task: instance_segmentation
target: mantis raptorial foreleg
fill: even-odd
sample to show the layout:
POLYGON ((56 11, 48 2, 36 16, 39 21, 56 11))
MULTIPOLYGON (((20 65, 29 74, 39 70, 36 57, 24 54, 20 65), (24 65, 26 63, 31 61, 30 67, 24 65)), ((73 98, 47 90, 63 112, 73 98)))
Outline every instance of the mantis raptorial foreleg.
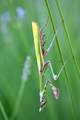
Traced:
POLYGON ((48 81, 46 79, 46 82, 44 86, 44 88, 42 92, 40 92, 40 105, 39 112, 43 110, 42 109, 46 106, 47 101, 46 98, 46 90, 48 81))
POLYGON ((40 105, 39 112, 42 111, 42 108, 43 110, 47 103, 46 97, 46 93, 47 85, 49 85, 52 91, 54 97, 57 99, 59 98, 59 92, 60 94, 59 88, 55 87, 52 83, 51 80, 46 80, 46 83, 45 83, 43 91, 40 93, 40 105))

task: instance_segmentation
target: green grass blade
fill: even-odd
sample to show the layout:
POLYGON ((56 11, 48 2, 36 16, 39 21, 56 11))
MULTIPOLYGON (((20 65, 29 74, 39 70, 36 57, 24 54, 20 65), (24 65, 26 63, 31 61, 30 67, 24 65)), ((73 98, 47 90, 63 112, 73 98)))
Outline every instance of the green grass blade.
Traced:
POLYGON ((56 3, 59 13, 63 27, 66 34, 67 38, 70 48, 73 60, 76 67, 77 71, 79 74, 80 77, 80 69, 78 64, 76 60, 76 57, 75 57, 73 48, 71 44, 70 36, 66 25, 64 19, 64 17, 62 13, 60 5, 58 0, 54 0, 56 1, 56 3))
MULTIPOLYGON (((66 85, 70 95, 71 102, 71 106, 73 118, 75 120, 75 111, 73 105, 74 107, 74 103, 73 100, 74 102, 72 94, 72 89, 70 85, 69 78, 65 67, 64 66, 64 71, 66 79, 65 80, 66 85)), ((45 2, 48 12, 51 22, 54 33, 55 35, 56 32, 54 24, 50 10, 48 3, 48 2, 49 1, 45 0, 45 2)), ((57 36, 56 37, 56 41, 58 49, 60 55, 62 66, 64 63, 64 61, 61 49, 60 44, 59 44, 57 36)))
POLYGON ((0 100, 0 108, 4 118, 4 120, 8 120, 8 117, 3 106, 2 102, 0 100))

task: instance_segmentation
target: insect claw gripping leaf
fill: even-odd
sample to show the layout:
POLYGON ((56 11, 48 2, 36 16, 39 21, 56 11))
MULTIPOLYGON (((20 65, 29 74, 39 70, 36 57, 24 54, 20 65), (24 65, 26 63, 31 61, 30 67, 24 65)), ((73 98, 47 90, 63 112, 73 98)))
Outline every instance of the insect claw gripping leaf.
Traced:
POLYGON ((47 54, 51 48, 53 42, 56 35, 54 36, 53 40, 50 45, 48 49, 46 51, 44 48, 45 41, 44 40, 44 35, 42 29, 41 30, 36 22, 32 22, 32 26, 34 41, 35 52, 37 61, 38 70, 39 74, 40 88, 40 105, 39 112, 43 110, 41 109, 44 109, 47 103, 46 96, 46 89, 48 84, 50 86, 52 91, 55 98, 58 99, 59 97, 59 89, 54 86, 51 81, 51 80, 44 80, 45 71, 47 68, 48 67, 50 67, 53 77, 54 80, 57 80, 59 77, 65 65, 65 64, 63 65, 59 73, 58 74, 54 74, 54 72, 50 61, 45 62, 44 59, 44 58, 47 54), (43 83, 43 79, 44 81, 43 83))

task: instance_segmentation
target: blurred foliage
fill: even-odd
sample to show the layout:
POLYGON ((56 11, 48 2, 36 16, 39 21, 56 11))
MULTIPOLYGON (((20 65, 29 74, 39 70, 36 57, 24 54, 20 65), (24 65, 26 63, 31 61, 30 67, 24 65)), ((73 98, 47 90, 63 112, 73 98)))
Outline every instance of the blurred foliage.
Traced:
MULTIPOLYGON (((46 0, 4 0, 0 0, 0 100, 3 105, 3 106, 8 117, 9 118, 11 118, 13 111, 17 98, 22 81, 21 77, 22 75, 22 71, 26 57, 27 56, 31 56, 31 73, 28 78, 28 79, 25 83, 24 89, 18 112, 16 117, 15 120, 32 120, 36 119, 41 120, 79 120, 80 118, 80 88, 79 90, 80 84, 80 75, 77 70, 75 66, 68 40, 62 24, 61 25, 61 20, 58 9, 57 10, 56 0, 47 0, 52 17, 52 19, 54 22, 56 30, 59 29, 58 36, 57 36, 59 40, 58 40, 63 58, 64 62, 69 59, 69 60, 66 66, 66 71, 68 78, 69 79, 66 78, 65 73, 63 71, 59 79, 59 80, 54 83, 60 90, 60 96, 59 100, 56 101, 53 97, 48 87, 47 96, 48 101, 47 106, 40 114, 39 111, 39 80, 37 67, 35 54, 34 49, 32 30, 32 21, 35 21, 39 23, 40 27, 43 27, 49 15, 48 12, 45 2, 46 0)), ((70 36, 70 40, 79 69, 80 67, 80 32, 79 34, 80 28, 80 1, 78 0, 77 1, 73 0, 64 0, 60 1, 60 7, 61 7, 65 22, 70 36)), ((61 62, 60 51, 59 53, 58 47, 55 41, 52 49, 47 57, 48 60, 51 60, 53 66, 56 73, 57 73, 62 65, 61 62)), ((45 38, 46 44, 46 48, 47 48, 54 34, 52 26, 51 20, 49 17, 49 20, 47 28, 45 28, 44 32, 46 36, 45 38)), ((4 120, 4 117, 0 107, 0 120, 4 120)))

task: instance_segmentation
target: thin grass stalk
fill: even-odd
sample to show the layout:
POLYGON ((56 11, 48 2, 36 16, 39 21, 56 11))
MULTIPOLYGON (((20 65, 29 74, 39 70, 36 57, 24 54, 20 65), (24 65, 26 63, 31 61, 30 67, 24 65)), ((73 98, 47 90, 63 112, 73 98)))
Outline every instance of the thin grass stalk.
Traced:
MULTIPOLYGON (((54 33, 55 35, 56 32, 54 24, 51 13, 49 7, 47 0, 45 0, 45 2, 48 12, 51 22, 54 33)), ((72 92, 72 89, 70 85, 69 78, 67 74, 67 72, 64 66, 64 71, 66 79, 65 81, 66 83, 67 89, 68 87, 69 93, 73 93, 72 92), (67 86, 67 84, 68 84, 68 85, 67 86)), ((62 66, 64 63, 64 61, 63 56, 61 50, 61 48, 59 44, 57 36, 56 37, 56 41, 58 49, 60 55, 62 66)), ((71 103, 71 107, 72 111, 73 119, 75 119, 75 115, 74 117, 75 112, 73 108, 73 99, 72 94, 70 94, 71 103)))
POLYGON ((80 69, 76 60, 76 58, 74 54, 73 48, 71 44, 70 36, 66 25, 65 23, 63 14, 58 0, 54 0, 56 1, 56 3, 59 13, 63 27, 66 34, 67 38, 70 48, 73 60, 78 73, 79 73, 79 77, 80 75, 80 69))
POLYGON ((4 120, 8 120, 8 117, 3 106, 2 102, 0 100, 0 108, 4 118, 4 120))
POLYGON ((11 120, 13 120, 17 117, 21 103, 22 97, 24 91, 25 85, 25 81, 22 81, 18 95, 14 108, 11 118, 11 120))

